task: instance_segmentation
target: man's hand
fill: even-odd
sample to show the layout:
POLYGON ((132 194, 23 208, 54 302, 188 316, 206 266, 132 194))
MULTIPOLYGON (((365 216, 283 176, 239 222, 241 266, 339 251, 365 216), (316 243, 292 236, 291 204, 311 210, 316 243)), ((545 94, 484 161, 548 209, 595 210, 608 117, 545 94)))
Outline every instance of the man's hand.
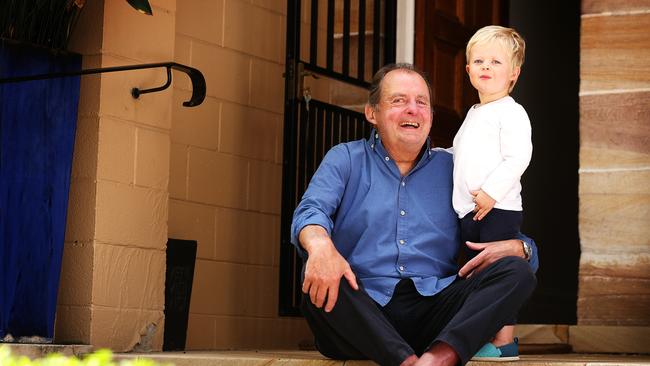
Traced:
POLYGON ((339 285, 342 277, 345 277, 353 289, 358 290, 358 285, 356 281, 356 277, 352 271, 348 262, 339 253, 324 228, 316 225, 309 225, 302 229, 299 236, 299 239, 302 245, 307 251, 309 255, 306 263, 305 272, 305 276, 302 288, 302 292, 309 295, 312 303, 320 309, 325 304, 324 311, 329 312, 334 308, 338 297, 339 285))
POLYGON ((510 240, 498 241, 487 243, 480 243, 466 242, 466 244, 470 249, 481 252, 465 264, 459 271, 459 277, 470 277, 475 273, 479 272, 488 266, 500 259, 507 256, 517 256, 523 258, 525 257, 522 245, 520 240, 512 239, 510 240))
POLYGON ((479 221, 483 219, 495 205, 496 201, 490 196, 482 190, 474 191, 469 192, 474 196, 474 201, 476 205, 474 212, 476 213, 472 220, 479 221))

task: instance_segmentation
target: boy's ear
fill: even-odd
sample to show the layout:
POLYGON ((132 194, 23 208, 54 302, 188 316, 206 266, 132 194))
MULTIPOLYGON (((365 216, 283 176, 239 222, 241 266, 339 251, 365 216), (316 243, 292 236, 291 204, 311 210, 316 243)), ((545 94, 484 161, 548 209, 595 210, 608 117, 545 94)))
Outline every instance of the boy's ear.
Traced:
POLYGON ((521 68, 520 66, 518 67, 514 67, 513 70, 511 80, 513 81, 517 81, 519 75, 520 75, 521 68))
POLYGON ((465 67, 467 74, 469 74, 470 66, 469 64, 466 64, 466 69, 465 67))
POLYGON ((374 125, 376 125, 375 112, 374 108, 368 104, 366 104, 365 107, 365 116, 367 121, 374 125))

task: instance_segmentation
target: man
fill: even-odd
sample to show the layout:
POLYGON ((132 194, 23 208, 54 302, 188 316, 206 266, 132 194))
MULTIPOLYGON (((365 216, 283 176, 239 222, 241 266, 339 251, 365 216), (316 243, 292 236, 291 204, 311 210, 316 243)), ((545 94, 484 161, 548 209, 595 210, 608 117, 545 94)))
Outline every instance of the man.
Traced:
POLYGON ((325 156, 295 212, 292 227, 292 240, 305 260, 302 310, 314 334, 318 350, 326 356, 337 359, 371 359, 382 365, 446 365, 463 364, 506 323, 510 321, 536 286, 533 271, 537 266, 536 246, 527 238, 485 244, 467 243, 468 248, 482 251, 458 270, 457 259, 460 248, 457 217, 451 203, 453 166, 451 154, 444 150, 431 148, 428 137, 432 122, 430 86, 422 74, 409 64, 386 65, 374 77, 365 111, 366 119, 375 126, 370 138, 335 146, 325 156))

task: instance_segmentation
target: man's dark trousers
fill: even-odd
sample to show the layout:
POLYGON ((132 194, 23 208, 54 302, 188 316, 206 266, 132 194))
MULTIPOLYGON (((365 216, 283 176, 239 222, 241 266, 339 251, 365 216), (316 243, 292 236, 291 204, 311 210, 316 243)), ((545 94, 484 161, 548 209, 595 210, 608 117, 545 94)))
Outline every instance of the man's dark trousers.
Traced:
POLYGON ((536 279, 528 263, 519 257, 505 257, 466 279, 458 279, 435 296, 423 296, 418 293, 411 280, 406 279, 399 282, 389 303, 383 308, 373 301, 361 286, 358 291, 353 290, 345 278, 341 281, 337 302, 330 314, 314 306, 307 295, 303 295, 301 309, 315 336, 316 347, 323 355, 335 359, 371 359, 381 365, 398 365, 411 354, 420 355, 434 343, 440 341, 448 344, 457 352, 462 364, 466 363, 478 349, 491 339, 499 329, 514 317, 535 288, 536 279))

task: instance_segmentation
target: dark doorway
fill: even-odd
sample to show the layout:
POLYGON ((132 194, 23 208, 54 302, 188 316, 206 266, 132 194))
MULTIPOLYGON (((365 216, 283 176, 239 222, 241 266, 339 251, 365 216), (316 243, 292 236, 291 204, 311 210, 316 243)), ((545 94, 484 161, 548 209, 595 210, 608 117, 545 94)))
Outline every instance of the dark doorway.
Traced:
POLYGON ((512 96, 527 109, 532 124, 534 149, 532 161, 522 180, 525 213, 523 231, 536 240, 539 248, 540 267, 537 274, 539 283, 535 293, 520 315, 520 322, 558 324, 576 324, 576 314, 580 250, 578 231, 579 110, 580 0, 531 2, 510 1, 509 24, 520 32, 527 41, 526 59, 520 78, 512 96))
POLYGON ((415 63, 428 74, 434 89, 434 106, 436 114, 431 136, 437 146, 448 147, 470 106, 478 101, 475 91, 469 82, 464 69, 466 43, 474 32, 481 27, 490 24, 509 25, 518 30, 527 41, 526 59, 521 75, 512 95, 528 112, 533 129, 533 159, 522 179, 524 206, 523 232, 535 239, 539 249, 540 265, 537 290, 521 313, 519 321, 523 323, 575 324, 580 250, 578 232, 579 56, 580 2, 575 0, 567 2, 476 1, 462 0, 450 1, 416 0, 416 22, 415 63))

